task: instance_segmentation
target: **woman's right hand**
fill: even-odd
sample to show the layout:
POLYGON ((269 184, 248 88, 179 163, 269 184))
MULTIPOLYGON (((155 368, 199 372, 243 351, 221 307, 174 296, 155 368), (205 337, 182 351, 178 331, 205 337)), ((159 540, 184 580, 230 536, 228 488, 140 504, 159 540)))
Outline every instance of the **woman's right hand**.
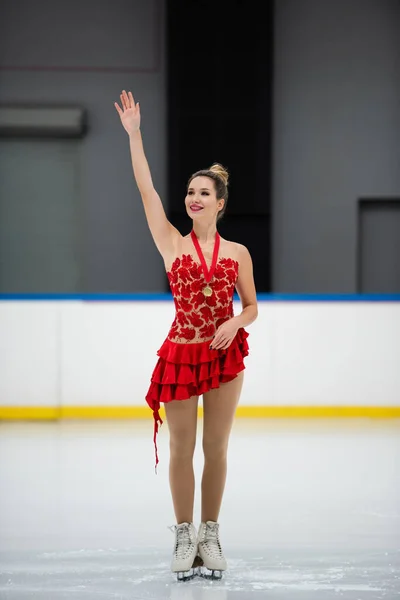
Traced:
POLYGON ((140 129, 140 108, 139 103, 135 103, 133 96, 131 92, 127 93, 124 89, 120 96, 122 108, 122 110, 116 101, 114 104, 116 109, 120 117, 122 125, 128 134, 129 135, 140 129))

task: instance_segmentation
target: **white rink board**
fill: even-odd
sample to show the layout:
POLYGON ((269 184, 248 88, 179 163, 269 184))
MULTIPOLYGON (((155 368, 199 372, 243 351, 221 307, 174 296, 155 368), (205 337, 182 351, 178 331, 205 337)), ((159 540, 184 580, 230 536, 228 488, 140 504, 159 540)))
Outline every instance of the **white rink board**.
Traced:
MULTIPOLYGON (((166 336, 175 314, 172 301, 72 301, 0 301, 0 406, 143 406, 151 375, 157 359, 156 353, 166 336)), ((285 302, 260 300, 258 319, 248 328, 250 353, 246 360, 246 371, 241 404, 252 406, 347 406, 400 406, 400 303, 366 302, 285 302)), ((240 305, 235 302, 235 313, 240 312, 240 305)))

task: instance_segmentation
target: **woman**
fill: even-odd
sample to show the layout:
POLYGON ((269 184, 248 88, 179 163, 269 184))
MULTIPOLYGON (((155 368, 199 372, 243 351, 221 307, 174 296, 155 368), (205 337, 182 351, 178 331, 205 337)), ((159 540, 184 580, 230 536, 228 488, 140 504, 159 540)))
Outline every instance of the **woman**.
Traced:
MULTIPOLYGON (((219 164, 193 174, 189 179, 185 207, 194 225, 189 235, 183 237, 168 220, 159 196, 154 187, 143 147, 140 129, 140 107, 130 92, 122 91, 120 104, 114 104, 129 138, 133 170, 143 203, 148 225, 155 243, 163 259, 175 303, 176 315, 168 335, 158 353, 159 358, 152 375, 146 399, 153 412, 155 423, 154 442, 158 430, 160 402, 164 404, 170 437, 170 459, 169 474, 172 497, 177 524, 175 530, 176 537, 171 569, 183 580, 194 575, 193 565, 202 564, 217 577, 228 567, 220 545, 218 519, 226 480, 228 442, 243 383, 244 357, 248 355, 247 332, 243 329, 257 318, 258 311, 251 256, 245 246, 220 238, 216 225, 226 209, 228 172, 219 164), (193 463, 197 427, 198 397, 203 394, 203 435, 204 469, 202 478, 201 522, 198 535, 192 521, 195 487, 193 463), (234 317, 232 300, 235 286, 242 304, 242 312, 234 317)), ((156 446, 156 466, 158 461, 156 446)))

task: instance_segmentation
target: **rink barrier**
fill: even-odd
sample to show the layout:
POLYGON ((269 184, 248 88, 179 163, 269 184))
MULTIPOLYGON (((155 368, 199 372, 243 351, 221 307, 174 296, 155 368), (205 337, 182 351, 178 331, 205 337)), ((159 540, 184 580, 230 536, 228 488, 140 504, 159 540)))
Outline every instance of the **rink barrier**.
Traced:
MULTIPOLYGON (((151 419, 153 415, 143 399, 156 359, 156 352, 174 312, 172 297, 168 294, 0 294, 0 420, 104 419, 151 419)), ((246 418, 400 418, 400 295, 366 294, 362 295, 342 294, 258 294, 259 320, 249 327, 250 354, 246 361, 246 376, 237 416, 246 418)), ((235 314, 240 310, 239 300, 235 295, 235 314)), ((202 416, 201 401, 198 415, 202 416)))

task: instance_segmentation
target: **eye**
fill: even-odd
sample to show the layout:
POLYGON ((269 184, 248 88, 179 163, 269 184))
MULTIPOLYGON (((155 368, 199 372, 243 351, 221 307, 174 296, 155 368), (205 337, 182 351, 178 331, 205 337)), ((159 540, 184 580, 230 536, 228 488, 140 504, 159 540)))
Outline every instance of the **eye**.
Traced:
POLYGON ((203 190, 202 195, 209 196, 210 195, 209 192, 205 191, 204 192, 203 190))
POLYGON ((193 191, 189 190, 191 191, 188 191, 187 195, 193 195, 193 191))

